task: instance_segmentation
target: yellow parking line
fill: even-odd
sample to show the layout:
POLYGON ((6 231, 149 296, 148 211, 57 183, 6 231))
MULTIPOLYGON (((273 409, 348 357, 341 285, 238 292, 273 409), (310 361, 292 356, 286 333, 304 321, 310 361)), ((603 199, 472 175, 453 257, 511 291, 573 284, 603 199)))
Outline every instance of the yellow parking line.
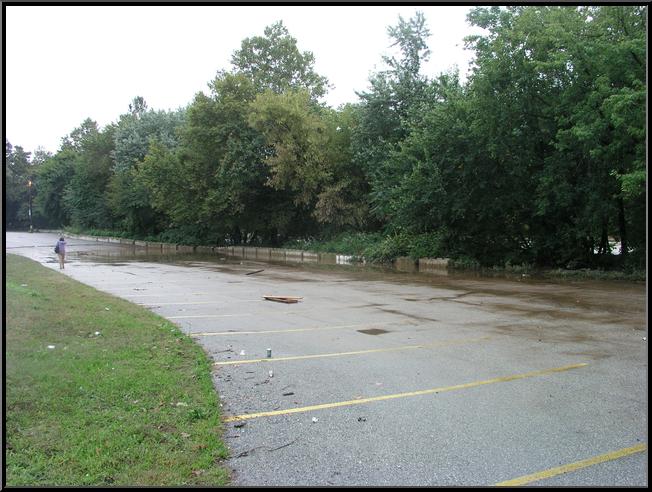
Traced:
POLYGON ((451 391, 470 388, 490 384, 510 381, 522 379, 541 375, 545 375, 569 370, 586 366, 588 363, 580 363, 566 366, 536 371, 515 375, 502 377, 451 386, 430 389, 368 398, 301 407, 282 410, 239 415, 224 418, 224 422, 230 422, 257 418, 262 417, 281 415, 354 405, 369 403, 379 401, 451 391))
MULTIPOLYGON (((346 325, 327 327, 308 328, 275 330, 255 331, 239 331, 217 332, 191 333, 188 335, 192 337, 207 336, 236 335, 245 334, 259 334, 282 333, 296 332, 315 331, 340 329, 367 326, 375 326, 389 324, 391 322, 382 322, 384 323, 362 324, 346 325)), ((174 317, 168 317, 168 319, 172 319, 174 317)))
POLYGON ((528 483, 553 477, 559 475, 604 462, 613 460, 646 450, 648 446, 644 443, 635 446, 608 453, 573 463, 553 468, 540 472, 505 481, 495 484, 497 486, 520 486, 528 483))
MULTIPOLYGON (((158 293, 138 294, 134 294, 130 292, 118 292, 112 294, 117 295, 125 295, 131 297, 177 297, 181 294, 175 293, 158 293)), ((188 293, 183 295, 195 296, 212 294, 213 295, 217 295, 207 292, 200 292, 196 293, 188 293)), ((227 298, 227 296, 219 296, 223 297, 227 298)))
POLYGON ((236 314, 232 314, 214 315, 203 315, 181 316, 167 316, 166 319, 175 319, 198 318, 213 318, 230 317, 234 317, 253 316, 255 313, 240 313, 236 314))
POLYGON ((139 305, 154 305, 158 306, 177 305, 197 305, 206 304, 225 303, 248 302, 263 302, 260 300, 232 300, 224 299, 222 300, 203 301, 185 302, 163 302, 165 303, 157 302, 146 302, 136 303, 139 305))
POLYGON ((485 337, 434 342, 427 344, 403 346, 387 348, 362 350, 358 351, 319 354, 299 356, 294 356, 256 359, 215 362, 214 365, 233 365, 266 362, 271 362, 297 360, 330 357, 376 353, 426 348, 440 346, 448 346, 473 342, 490 339, 492 336, 483 336, 485 337))
MULTIPOLYGON (((166 316, 167 319, 175 319, 198 318, 213 318, 230 317, 253 316, 261 313, 239 313, 235 314, 209 315, 195 315, 173 316, 166 316)), ((274 314, 292 315, 304 313, 306 311, 289 311, 287 312, 279 312, 274 314)), ((205 335, 211 335, 209 333, 205 335)), ((257 332, 251 332, 254 333, 259 333, 257 332)), ((221 332, 217 334, 222 334, 221 332)))

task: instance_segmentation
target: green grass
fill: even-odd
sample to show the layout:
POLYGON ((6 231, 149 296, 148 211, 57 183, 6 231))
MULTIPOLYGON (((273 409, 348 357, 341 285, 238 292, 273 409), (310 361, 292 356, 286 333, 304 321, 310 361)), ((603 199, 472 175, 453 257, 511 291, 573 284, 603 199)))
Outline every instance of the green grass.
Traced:
POLYGON ((5 466, 7 485, 141 485, 226 485, 229 481, 228 471, 221 463, 228 455, 222 439, 218 397, 213 386, 209 359, 202 349, 170 322, 142 308, 84 285, 28 259, 5 254, 6 281, 5 412, 6 433, 5 466))

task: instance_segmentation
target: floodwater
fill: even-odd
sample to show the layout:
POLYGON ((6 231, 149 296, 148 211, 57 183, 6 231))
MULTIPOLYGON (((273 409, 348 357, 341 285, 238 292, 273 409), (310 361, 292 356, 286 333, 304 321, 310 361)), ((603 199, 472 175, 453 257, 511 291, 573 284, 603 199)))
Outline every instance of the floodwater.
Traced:
MULTIPOLYGON (((459 292, 454 295, 447 294, 439 297, 418 297, 402 295, 401 300, 418 303, 450 301, 497 312, 506 312, 526 317, 541 316, 559 320, 573 319, 596 322, 625 324, 639 330, 644 330, 646 288, 643 281, 588 280, 584 279, 546 279, 514 274, 484 276, 479 271, 441 271, 436 274, 404 271, 389 267, 357 263, 349 264, 321 264, 314 262, 282 261, 278 260, 262 261, 214 253, 153 252, 143 248, 124 245, 83 243, 88 249, 74 251, 74 242, 71 239, 69 261, 128 267, 133 262, 144 263, 140 268, 157 268, 151 263, 159 263, 182 266, 238 275, 258 276, 280 282, 318 282, 321 275, 333 276, 329 282, 385 282, 401 285, 426 285, 459 292)), ((420 321, 438 321, 434 318, 406 314, 420 321)), ((379 306, 380 310, 396 314, 394 310, 379 306)))

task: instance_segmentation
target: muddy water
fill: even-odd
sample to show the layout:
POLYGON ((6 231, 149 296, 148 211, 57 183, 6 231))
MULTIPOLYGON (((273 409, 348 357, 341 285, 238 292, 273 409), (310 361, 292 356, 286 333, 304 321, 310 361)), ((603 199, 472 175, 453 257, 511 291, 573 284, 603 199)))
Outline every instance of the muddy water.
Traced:
MULTIPOLYGON (((374 292, 373 281, 400 285, 425 285, 458 292, 453 295, 431 296, 407 295, 405 289, 397 288, 394 294, 400 299, 416 303, 433 303, 443 301, 453 301, 470 307, 528 318, 544 319, 554 322, 584 321, 593 323, 625 325, 637 330, 645 330, 646 291, 644 282, 593 280, 554 280, 520 276, 484 277, 476 272, 450 272, 446 275, 434 275, 425 273, 402 271, 386 267, 357 264, 347 265, 254 260, 211 253, 153 252, 132 246, 94 246, 70 253, 70 260, 126 266, 133 262, 162 263, 197 268, 240 276, 248 274, 279 282, 319 282, 325 274, 330 282, 367 282, 365 289, 374 292)), ((382 287, 377 291, 387 295, 387 287, 382 287)), ((378 309, 397 313, 378 304, 378 309)), ((503 326, 502 330, 509 331, 509 326, 503 326)), ((156 267, 143 265, 146 269, 156 267)), ((433 317, 426 321, 437 321, 433 317)))

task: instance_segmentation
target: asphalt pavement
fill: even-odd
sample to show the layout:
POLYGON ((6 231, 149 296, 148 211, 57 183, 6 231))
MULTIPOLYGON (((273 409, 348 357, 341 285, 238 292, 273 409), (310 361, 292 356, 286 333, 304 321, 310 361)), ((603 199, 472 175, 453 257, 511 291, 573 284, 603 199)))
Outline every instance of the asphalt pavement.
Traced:
MULTIPOLYGON (((220 254, 154 254, 129 246, 68 238, 68 261, 62 274, 140 305, 170 320, 201 344, 214 361, 214 380, 224 417, 224 438, 230 449, 234 485, 483 486, 515 482, 543 486, 647 486, 647 356, 646 287, 644 282, 573 281, 555 282, 527 278, 486 278, 468 275, 433 275, 379 271, 346 266, 274 264, 226 257, 220 254), (299 303, 287 304, 264 300, 263 295, 301 296, 299 303)), ((6 252, 27 256, 50 268, 60 270, 53 248, 58 236, 50 233, 6 233, 6 252)))

